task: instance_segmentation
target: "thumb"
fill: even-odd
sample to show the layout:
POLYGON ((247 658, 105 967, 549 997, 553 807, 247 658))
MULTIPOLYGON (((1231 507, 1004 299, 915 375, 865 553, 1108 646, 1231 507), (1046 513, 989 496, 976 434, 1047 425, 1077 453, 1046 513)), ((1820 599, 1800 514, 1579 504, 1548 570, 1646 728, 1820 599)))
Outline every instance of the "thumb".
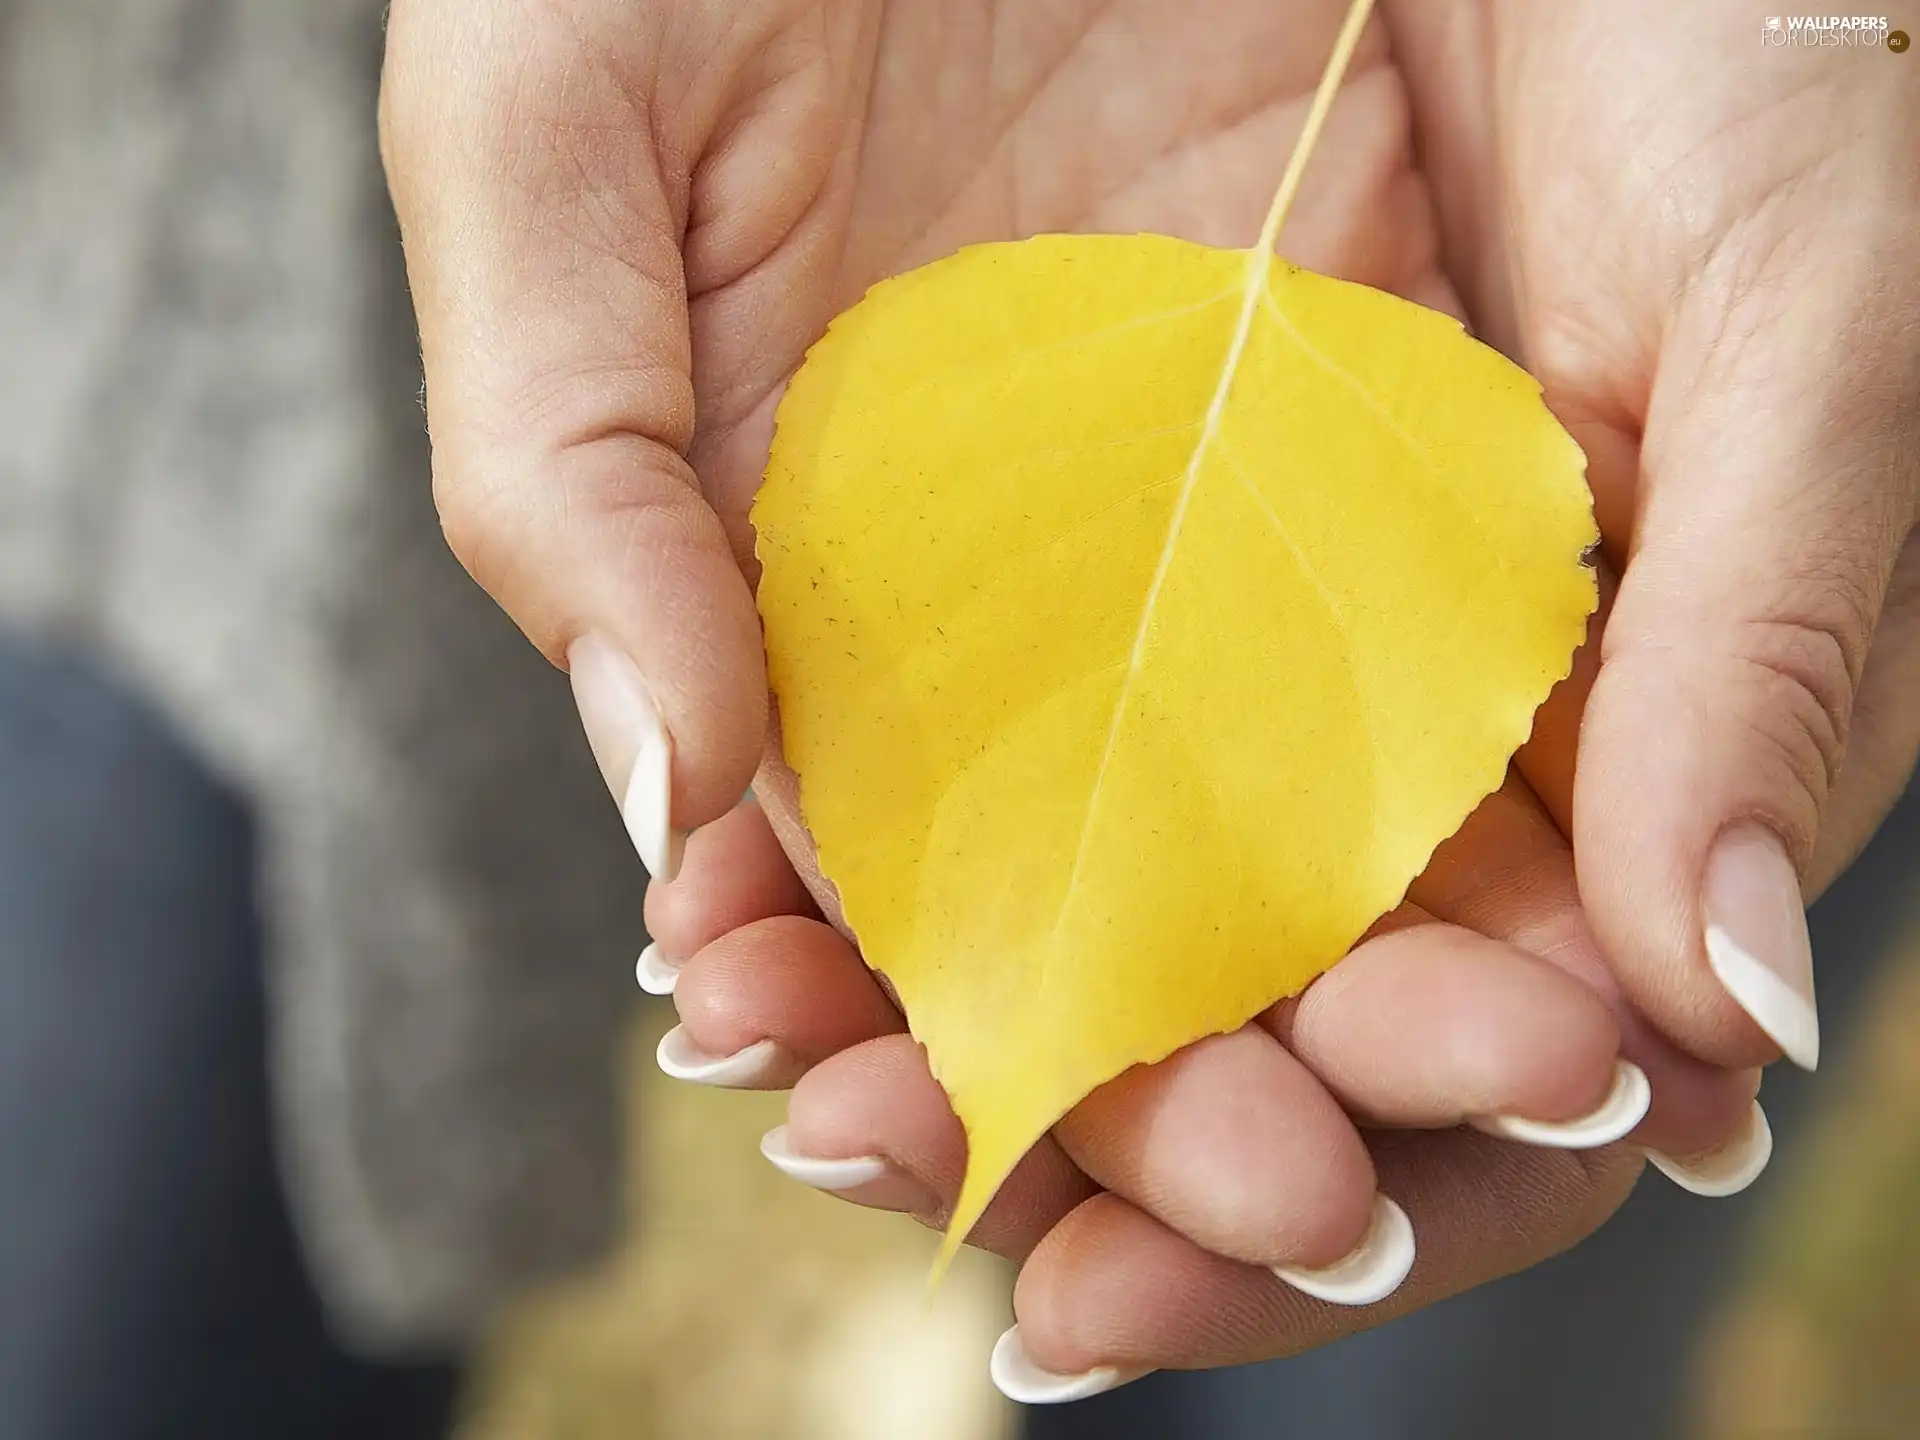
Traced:
POLYGON ((724 532, 683 457, 694 433, 690 343, 679 237, 685 229, 687 181, 664 156, 697 153, 688 108, 668 121, 649 112, 663 22, 621 6, 580 8, 401 0, 391 13, 381 107, 382 143, 421 329, 437 503, 449 543, 466 566, 550 660, 569 669, 590 743, 649 873, 670 879, 687 829, 723 815, 748 787, 765 735, 766 687, 755 606, 724 532))
POLYGON ((1581 893, 1602 944, 1634 1002, 1682 1046, 1716 1064, 1746 1067, 1784 1054, 1809 1070, 1819 1061, 1819 1025, 1801 885, 1844 757, 1855 698, 1895 560, 1915 518, 1913 436, 1920 354, 1882 288, 1847 302, 1813 299, 1797 284, 1718 315, 1680 315, 1650 401, 1642 445, 1636 534, 1603 642, 1601 665, 1582 726, 1574 796, 1574 839, 1581 893), (1689 367, 1670 357, 1690 353, 1703 358, 1689 367))

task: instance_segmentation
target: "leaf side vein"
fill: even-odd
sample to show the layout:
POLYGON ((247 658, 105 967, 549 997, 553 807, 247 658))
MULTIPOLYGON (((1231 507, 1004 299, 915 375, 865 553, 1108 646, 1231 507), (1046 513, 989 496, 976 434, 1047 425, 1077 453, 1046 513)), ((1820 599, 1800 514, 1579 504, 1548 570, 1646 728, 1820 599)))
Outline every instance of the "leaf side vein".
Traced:
POLYGON ((1007 369, 974 366, 960 367, 957 379, 954 367, 944 366, 890 392, 890 405, 901 408, 927 391, 942 387, 949 406, 954 396, 998 382, 1010 382, 1027 371, 1036 360, 1097 345, 1133 331, 1175 322, 1205 312, 1233 295, 1230 289, 1184 306, 1140 316, 1033 345, 1023 345, 1012 338, 1010 330, 1002 330, 1013 359, 1007 369))
POLYGON ((1274 323, 1286 332, 1304 354, 1327 373, 1348 387, 1429 473, 1438 480, 1438 473, 1426 448, 1417 441, 1397 418, 1360 379, 1309 341, 1269 292, 1264 290, 1261 299, 1263 307, 1274 323))

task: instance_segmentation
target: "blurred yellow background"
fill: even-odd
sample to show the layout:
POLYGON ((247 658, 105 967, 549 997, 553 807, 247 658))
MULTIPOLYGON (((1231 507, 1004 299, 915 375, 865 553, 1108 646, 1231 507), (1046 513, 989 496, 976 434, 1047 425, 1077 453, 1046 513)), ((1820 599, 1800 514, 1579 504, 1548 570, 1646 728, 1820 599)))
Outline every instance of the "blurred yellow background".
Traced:
POLYGON ((1752 1440, 1765 1436, 1920 1436, 1920 1228, 1914 1223, 1920 1204, 1920 918, 1911 917, 1865 1004, 1858 1033, 1832 1067, 1838 1072, 1809 1134, 1775 1179, 1745 1278, 1703 1346, 1696 1380, 1697 1434, 1703 1440, 1752 1440))
POLYGON ((761 1134, 785 1119, 785 1095, 716 1091, 667 1079, 653 1061, 654 1044, 674 1020, 669 1002, 646 1005, 627 1047, 630 1106, 628 1232, 624 1246, 600 1272, 527 1304, 502 1325, 476 1383, 465 1440, 1012 1440, 1014 1413, 988 1382, 985 1359, 1009 1314, 1010 1266, 967 1250, 931 1297, 926 1282, 936 1237, 906 1217, 863 1210, 808 1189, 775 1171, 757 1150, 761 1134))

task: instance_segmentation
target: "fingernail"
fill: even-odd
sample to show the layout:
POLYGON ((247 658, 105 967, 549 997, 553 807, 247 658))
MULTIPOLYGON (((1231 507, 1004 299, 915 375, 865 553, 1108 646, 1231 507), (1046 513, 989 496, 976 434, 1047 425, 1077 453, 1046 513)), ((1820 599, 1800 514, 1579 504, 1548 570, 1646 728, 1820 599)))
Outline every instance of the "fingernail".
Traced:
POLYGON ((1018 1323, 1003 1333, 992 1349, 989 1368, 992 1381, 1004 1396, 1020 1404, 1053 1404, 1079 1400, 1102 1394, 1150 1373, 1146 1370, 1125 1370, 1105 1365, 1076 1374, 1061 1374, 1039 1367, 1025 1350, 1018 1323))
POLYGON ((833 1192, 851 1189, 881 1178, 888 1171, 885 1157, 871 1155, 836 1159, 824 1159, 801 1154, 791 1146, 788 1126, 783 1124, 768 1131, 761 1139, 760 1150, 766 1159, 787 1176, 816 1189, 833 1192))
POLYGON ((929 1214, 940 1210, 940 1200, 928 1186, 879 1155, 829 1159, 805 1155, 793 1147, 788 1126, 783 1124, 768 1131, 760 1142, 761 1154, 787 1177, 827 1193, 860 1192, 852 1197, 864 1206, 918 1215, 929 1214))
POLYGON ((639 956, 635 971, 639 987, 648 995, 667 996, 674 993, 683 963, 667 957, 656 942, 647 944, 639 956))
POLYGON ((1769 830, 1757 824, 1742 824, 1725 830, 1714 846, 1704 877, 1705 945, 1711 967, 1728 992, 1794 1063, 1811 1072, 1818 1066, 1819 1038, 1810 940, 1798 875, 1781 841, 1769 830))
POLYGON ((1275 1275, 1308 1295, 1337 1305, 1364 1306, 1383 1300, 1397 1289, 1411 1270, 1416 1250, 1413 1228, 1404 1210, 1385 1195, 1376 1195, 1369 1227, 1359 1245, 1345 1257, 1331 1265, 1319 1268, 1274 1266, 1275 1275))
POLYGON ((655 1055, 661 1070, 671 1078, 724 1088, 783 1088, 802 1073, 792 1056, 777 1042, 766 1038, 730 1055, 714 1056, 696 1048, 682 1024, 668 1031, 660 1041, 655 1055))
POLYGON ((1510 1116, 1484 1116, 1471 1118, 1468 1123, 1482 1132, 1534 1146, 1575 1150, 1595 1148, 1621 1140, 1641 1122, 1651 1105, 1650 1081, 1642 1069, 1626 1059, 1616 1060, 1613 1083, 1609 1093, 1593 1111, 1572 1121, 1548 1122, 1510 1116))
POLYGON ((567 653, 572 689, 588 742, 608 786, 618 803, 629 835, 650 877, 670 882, 678 870, 686 836, 671 824, 671 779, 673 742, 645 680, 630 658, 604 637, 591 633, 574 640, 567 653))
POLYGON ((1755 1101, 1740 1131, 1712 1152, 1682 1159, 1647 1150, 1648 1160, 1677 1185, 1697 1195, 1718 1198, 1734 1195, 1748 1187, 1765 1170, 1773 1150, 1771 1130, 1762 1107, 1755 1101))

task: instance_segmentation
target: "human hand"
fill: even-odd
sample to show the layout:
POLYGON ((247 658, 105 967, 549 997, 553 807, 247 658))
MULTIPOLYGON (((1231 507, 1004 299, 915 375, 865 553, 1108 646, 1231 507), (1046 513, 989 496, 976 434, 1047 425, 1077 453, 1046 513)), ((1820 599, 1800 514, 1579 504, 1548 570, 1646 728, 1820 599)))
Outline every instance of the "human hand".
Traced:
POLYGON ((1586 452, 1607 556, 1622 573, 1583 727, 1573 793, 1543 792, 1575 843, 1581 893, 1605 954, 1634 1002, 1692 1053, 1729 1067, 1763 1064, 1781 1052, 1810 1069, 1819 1055, 1811 959, 1802 907, 1853 858, 1906 785, 1920 738, 1920 327, 1920 67, 1884 49, 1766 47, 1746 5, 1388 3, 1391 34, 1413 95, 1415 123, 1445 234, 1445 261, 1483 335, 1530 367, 1586 452))

